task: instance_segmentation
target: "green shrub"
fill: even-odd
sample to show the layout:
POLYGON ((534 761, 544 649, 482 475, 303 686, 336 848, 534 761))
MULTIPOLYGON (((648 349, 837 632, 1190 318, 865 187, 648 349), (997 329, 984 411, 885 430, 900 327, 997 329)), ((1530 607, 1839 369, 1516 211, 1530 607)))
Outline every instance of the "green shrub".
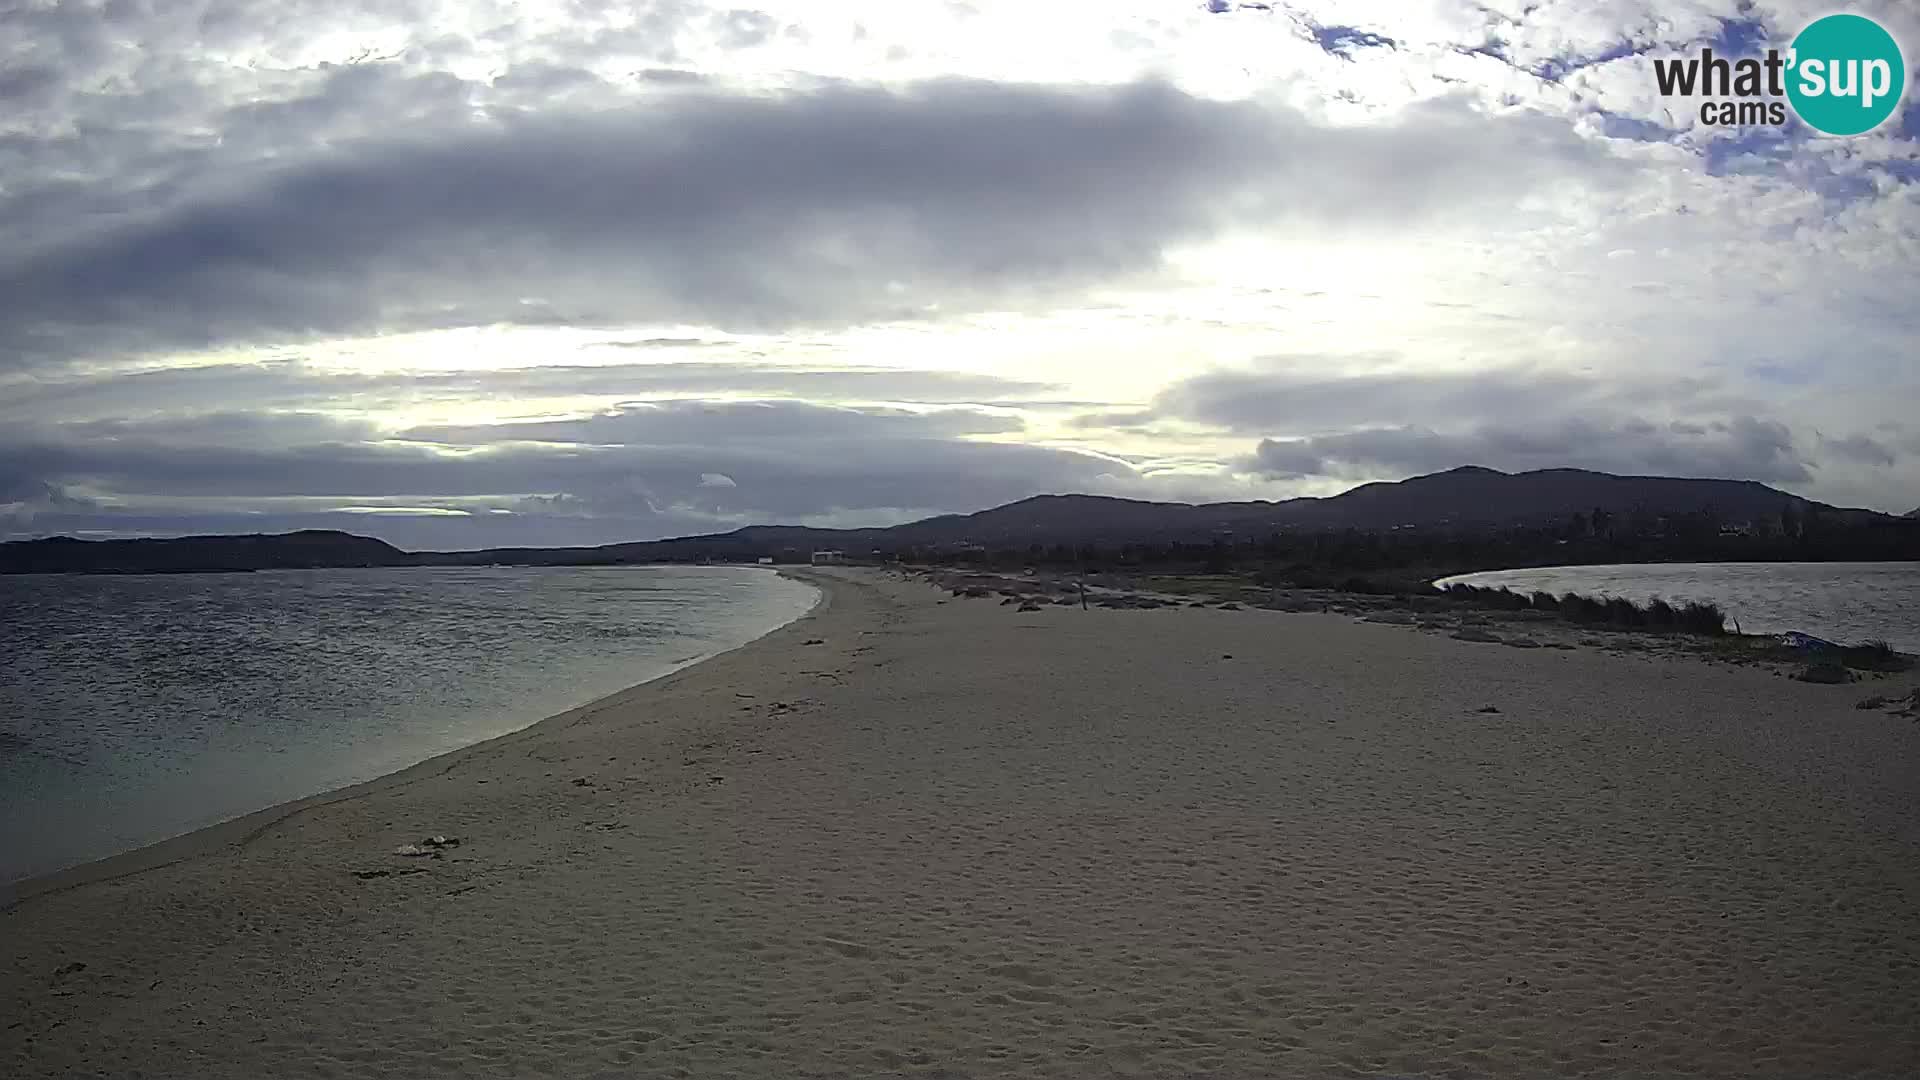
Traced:
POLYGON ((1629 600, 1619 597, 1610 597, 1605 600, 1607 611, 1607 621, 1612 625, 1624 627, 1638 627, 1646 624, 1645 611, 1629 600))
POLYGON ((1649 628, 1705 634, 1725 634, 1726 615, 1716 605, 1696 602, 1677 607, 1657 598, 1642 606, 1622 597, 1595 598, 1573 593, 1558 597, 1542 590, 1524 594, 1505 588, 1490 588, 1455 582, 1437 590, 1447 599, 1475 607, 1503 610, 1531 610, 1555 612, 1573 621, 1628 629, 1649 628))
POLYGON ((1576 593, 1568 593, 1562 600, 1562 610, 1577 621, 1588 623, 1601 623, 1607 621, 1608 611, 1607 605, 1596 599, 1576 593))
POLYGON ((1911 665, 1911 659, 1896 651, 1885 641, 1876 639, 1858 645, 1843 647, 1837 657, 1839 662, 1852 669, 1880 672, 1898 672, 1907 670, 1911 665))
POLYGON ((1678 610, 1677 615, 1679 626, 1689 632, 1716 635, 1725 633, 1726 614, 1715 605, 1710 603, 1690 602, 1678 610))

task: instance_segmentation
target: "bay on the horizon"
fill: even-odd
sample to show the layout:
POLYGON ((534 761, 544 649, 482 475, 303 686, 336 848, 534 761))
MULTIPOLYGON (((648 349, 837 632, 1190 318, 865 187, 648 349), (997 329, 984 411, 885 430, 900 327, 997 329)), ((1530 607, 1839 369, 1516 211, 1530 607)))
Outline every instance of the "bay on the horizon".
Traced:
POLYGON ((812 587, 765 570, 721 567, 477 568, 348 569, 181 575, 0 577, 0 861, 0 882, 35 876, 134 848, 285 801, 371 779, 448 751, 506 733, 751 640, 806 613, 818 595, 812 587))
POLYGON ((1882 639, 1903 652, 1920 653, 1920 562, 1864 563, 1747 563, 1624 564, 1516 569, 1470 573, 1444 578, 1435 584, 1460 583, 1533 592, 1619 597, 1643 603, 1659 597, 1671 603, 1712 602, 1729 614, 1729 626, 1750 634, 1776 634, 1795 630, 1848 645, 1882 639))

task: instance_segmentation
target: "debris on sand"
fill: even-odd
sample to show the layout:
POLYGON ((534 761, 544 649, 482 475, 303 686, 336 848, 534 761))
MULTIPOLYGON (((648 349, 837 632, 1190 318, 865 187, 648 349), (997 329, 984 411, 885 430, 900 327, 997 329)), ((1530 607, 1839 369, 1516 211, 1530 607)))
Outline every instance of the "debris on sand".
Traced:
POLYGON ((368 880, 429 873, 427 869, 423 867, 395 870, 384 869, 354 870, 349 872, 356 878, 362 880, 368 880))
POLYGON ((1799 674, 1794 677, 1800 681, 1821 684, 1844 684, 1852 681, 1854 676, 1841 662, 1829 660, 1821 660, 1810 664, 1799 674))
POLYGON ((1907 695, 1896 699, 1877 695, 1866 698, 1856 703, 1855 708, 1865 710, 1885 708, 1894 715, 1920 719, 1920 688, 1907 695))
POLYGON ((434 835, 425 838, 417 843, 404 844, 394 849, 393 854, 406 857, 444 858, 444 849, 460 846, 460 838, 441 835, 434 835))

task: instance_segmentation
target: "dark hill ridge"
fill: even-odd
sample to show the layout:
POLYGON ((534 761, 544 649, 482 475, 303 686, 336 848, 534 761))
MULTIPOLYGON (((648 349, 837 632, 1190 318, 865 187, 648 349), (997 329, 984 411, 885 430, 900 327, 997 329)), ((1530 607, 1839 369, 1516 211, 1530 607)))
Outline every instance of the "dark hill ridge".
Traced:
POLYGON ((305 530, 277 535, 196 536, 162 539, 125 539, 94 541, 63 537, 0 544, 0 572, 90 572, 103 573, 203 572, 270 569, 404 565, 414 561, 408 554, 380 540, 332 530, 305 530))
POLYGON ((1517 525, 1555 525, 1598 508, 1617 515, 1640 514, 1656 516, 1711 512, 1724 522, 1777 521, 1784 509, 1803 514, 1806 509, 1856 521, 1886 518, 1871 511, 1841 510, 1750 481, 1622 476, 1575 469, 1556 469, 1514 474, 1472 466, 1395 482, 1368 483, 1333 497, 1203 504, 1161 503, 1083 495, 1038 496, 973 514, 938 517, 882 530, 862 530, 838 535, 865 541, 877 533, 896 544, 976 543, 990 546, 1081 541, 1102 538, 1142 541, 1203 540, 1223 533, 1249 539, 1276 531, 1417 528, 1483 529, 1517 525))
POLYGON ((1509 474, 1473 465, 1395 483, 1371 483, 1321 501, 1311 513, 1326 513, 1330 527, 1389 528, 1399 525, 1494 525, 1553 522, 1598 507, 1613 513, 1637 512, 1661 515, 1711 511, 1730 523, 1777 516, 1789 506, 1799 511, 1810 505, 1825 510, 1835 509, 1752 481, 1625 476, 1568 468, 1509 474))
POLYGON ((979 546, 1024 549, 1032 545, 1195 542, 1219 537, 1251 541, 1278 532, 1415 529, 1475 532, 1514 526, 1558 526, 1597 509, 1625 519, 1708 513, 1724 524, 1778 523, 1784 510, 1803 519, 1810 511, 1834 525, 1905 525, 1905 520, 1876 512, 1835 508, 1751 481, 1623 476, 1577 469, 1553 469, 1511 474, 1474 465, 1396 482, 1369 483, 1332 497, 1202 504, 1166 503, 1080 494, 1042 495, 970 514, 938 516, 887 528, 833 530, 791 526, 751 526, 725 533, 584 548, 514 549, 408 554, 377 540, 324 530, 275 536, 193 537, 169 540, 80 541, 67 538, 0 544, 0 572, 247 569, 324 566, 515 564, 604 564, 700 558, 741 559, 836 548, 858 553, 979 546))

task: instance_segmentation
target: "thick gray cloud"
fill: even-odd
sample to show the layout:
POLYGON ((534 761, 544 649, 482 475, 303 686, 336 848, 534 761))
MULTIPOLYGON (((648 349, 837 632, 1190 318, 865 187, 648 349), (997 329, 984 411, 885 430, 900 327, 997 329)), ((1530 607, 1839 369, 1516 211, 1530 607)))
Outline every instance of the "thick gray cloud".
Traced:
POLYGON ((1561 403, 1594 395, 1593 381, 1560 372, 1503 377, 1491 372, 1440 375, 1368 374, 1348 376, 1316 374, 1220 371, 1199 375, 1170 386, 1155 397, 1155 412, 1247 433, 1350 426, 1356 423, 1421 424, 1473 415, 1501 415, 1537 407, 1544 402, 1561 403))
MULTIPOLYGON (((1837 199, 1797 165, 1765 183, 1732 176, 1698 146, 1581 133, 1591 102, 1532 76, 1509 87, 1507 64, 1585 57, 1653 31, 1695 41, 1719 23, 1544 8, 1521 19, 1494 84, 1428 62, 1509 23, 1467 4, 1441 40, 1399 18, 1372 28, 1395 44, 1332 67, 1276 54, 1247 100, 1217 101, 1153 80, 1097 86, 902 78, 938 69, 1026 78, 1117 78, 1148 69, 1207 87, 1178 14, 1131 26, 1140 62, 1106 67, 1117 22, 1087 24, 1085 55, 1054 65, 979 45, 1029 20, 1014 5, 948 5, 924 19, 850 22, 800 6, 775 14, 693 0, 575 0, 547 10, 426 0, 0 0, 0 531, 255 529, 326 523, 432 544, 615 540, 773 520, 859 521, 974 508, 1041 491, 1266 496, 1465 463, 1746 476, 1911 504, 1918 434, 1875 426, 1908 370, 1897 253, 1914 235, 1899 187, 1837 199), (624 339, 580 353, 581 334, 475 335, 529 344, 510 370, 354 373, 357 344, 313 351, 311 363, 248 357, 249 348, 432 327, 506 325, 584 328, 624 339), (1023 314, 1070 305, 1097 338, 1140 308, 1178 305, 1193 338, 1168 341, 1162 393, 1124 409, 1023 314), (833 348, 937 340, 942 321, 1010 328, 984 345, 1072 383, 840 366, 833 348), (1195 376, 1189 364, 1269 348, 1322 349, 1331 328, 1356 361, 1285 355, 1195 376), (368 517, 331 508, 367 501, 514 511, 463 518, 368 517), (1065 424, 1129 457, 1007 445, 1065 424), (536 416, 599 409, 581 420, 417 426, 419 416, 536 416), (156 355, 205 348, 253 361, 140 371, 156 355), (1804 328, 1838 312, 1849 327, 1846 358, 1804 328), (808 333, 906 319, 930 336, 808 333), (1271 249, 1286 265, 1209 260, 1271 249)), ((1638 93, 1619 65, 1581 65, 1565 82, 1619 100, 1638 93)), ((1899 159, 1899 146, 1815 140, 1786 157, 1899 159)), ((461 361, 451 336, 423 340, 432 368, 461 361)), ((1154 385, 1115 377, 1113 397, 1137 403, 1154 385)), ((1342 55, 1350 31, 1331 26, 1315 40, 1342 55)), ((1186 17, 1211 34, 1227 24, 1195 7, 1186 17)))
POLYGON ((1613 169, 1603 151, 1536 116, 1477 116, 1460 103, 1434 102, 1389 127, 1322 128, 1281 107, 1201 100, 1161 84, 1069 89, 942 80, 902 89, 830 84, 778 94, 680 93, 619 107, 535 114, 500 108, 481 121, 451 75, 392 75, 377 68, 336 72, 316 97, 254 107, 232 139, 279 139, 283 153, 220 170, 224 144, 182 151, 161 189, 97 189, 70 205, 41 184, 0 198, 0 289, 0 364, 456 324, 660 321, 746 328, 825 326, 1047 301, 1067 291, 1156 269, 1169 246, 1209 238, 1233 223, 1296 221, 1381 227, 1467 215, 1575 170, 1602 177, 1613 169), (337 109, 392 97, 431 121, 308 149, 306 132, 326 129, 337 109))
POLYGON ((1389 473, 1405 475, 1437 471, 1463 464, 1478 464, 1509 471, 1564 467, 1571 461, 1596 470, 1620 473, 1748 479, 1773 483, 1809 481, 1809 462, 1784 424, 1742 415, 1722 422, 1654 424, 1643 420, 1575 418, 1543 423, 1511 421, 1448 434, 1421 426, 1370 428, 1331 435, 1262 440, 1244 466, 1251 472, 1274 477, 1389 473))
POLYGON ((57 432, 61 442, 80 444, 125 444, 165 446, 228 446, 285 447, 362 442, 380 437, 372 423, 320 412, 255 412, 230 409, 205 413, 169 413, 138 419, 123 417, 79 421, 58 425, 57 432))
MULTIPOLYGON (((1324 359, 1276 356, 1243 371, 1212 371, 1170 384, 1134 422, 1167 417, 1263 438, 1241 468, 1273 480, 1394 478, 1474 463, 1511 471, 1572 466, 1622 473, 1750 479, 1774 484, 1839 483, 1838 467, 1894 464, 1896 454, 1882 441, 1863 435, 1798 439, 1786 423, 1761 411, 1766 406, 1710 377, 1614 373, 1608 378, 1547 369, 1513 368, 1454 373, 1364 371, 1342 375, 1324 359)), ((1119 424, 1129 416, 1092 416, 1092 424, 1119 424)), ((1389 358, 1372 357, 1367 366, 1377 368, 1389 358)))
POLYGON ((1253 371, 1212 371, 1175 382, 1157 395, 1148 414, 1200 422, 1243 434, 1328 431, 1359 426, 1430 426, 1522 416, 1565 415, 1602 410, 1634 411, 1662 406, 1729 411, 1751 403, 1724 393, 1714 381, 1696 377, 1666 377, 1656 380, 1582 375, 1562 370, 1515 368, 1455 372, 1397 371, 1342 374, 1338 369, 1353 362, 1305 357, 1269 358, 1253 371))
MULTIPOLYGON (((969 409, 917 415, 903 410, 831 408, 796 402, 759 403, 678 401, 577 421, 409 432, 411 440, 444 439, 477 448, 457 452, 423 441, 365 441, 353 424, 305 417, 294 428, 309 441, 244 436, 282 424, 283 418, 219 414, 201 418, 48 426, 11 433, 0 447, 0 532, 43 533, 65 524, 124 531, 155 517, 155 506, 183 507, 167 516, 181 532, 214 526, 221 503, 311 501, 313 513, 359 504, 512 510, 515 517, 550 519, 540 530, 550 543, 652 538, 698 523, 708 527, 862 514, 887 516, 979 509, 1045 490, 1075 490, 1132 470, 1111 458, 1034 446, 968 440, 958 435, 1004 429, 1003 420, 969 409), (98 495, 104 507, 75 513, 76 501, 98 495)), ((357 515, 356 532, 458 545, 464 518, 434 519, 357 515)))
POLYGON ((1897 459, 1896 452, 1882 441, 1862 434, 1837 438, 1821 437, 1821 448, 1841 459, 1860 464, 1879 466, 1893 466, 1897 459))
POLYGON ((712 438, 717 432, 736 443, 779 441, 949 437, 962 435, 1019 432, 1026 426, 1019 418, 968 409, 945 409, 927 412, 898 409, 852 408, 790 402, 716 402, 692 400, 638 404, 582 419, 478 425, 417 427, 400 433, 400 438, 450 444, 480 444, 521 441, 609 445, 678 444, 712 438))
POLYGON ((889 401, 932 404, 989 404, 1022 401, 1059 389, 1046 383, 973 373, 846 367, 809 367, 742 361, 550 366, 429 373, 406 372, 367 374, 317 368, 295 361, 223 364, 0 382, 0 422, 78 420, 173 410, 197 414, 213 402, 227 410, 302 410, 330 405, 360 408, 492 398, 590 397, 613 398, 717 393, 799 395, 822 400, 889 401))

